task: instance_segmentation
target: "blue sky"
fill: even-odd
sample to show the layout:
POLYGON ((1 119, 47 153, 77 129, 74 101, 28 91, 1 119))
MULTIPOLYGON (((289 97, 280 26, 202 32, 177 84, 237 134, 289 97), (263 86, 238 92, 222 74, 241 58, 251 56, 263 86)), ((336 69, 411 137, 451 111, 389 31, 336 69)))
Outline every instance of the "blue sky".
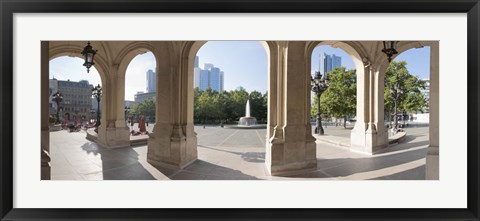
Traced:
MULTIPOLYGON (((199 65, 202 69, 204 63, 212 63, 217 67, 224 71, 224 86, 225 90, 233 90, 240 86, 244 87, 249 92, 254 90, 265 93, 267 89, 267 55, 265 50, 261 44, 257 41, 210 41, 201 47, 197 55, 199 58, 199 65)), ((93 66, 87 75, 82 59, 63 56, 50 61, 50 78, 54 77, 60 80, 65 80, 69 79, 72 81, 87 80, 94 85, 101 84, 100 78, 96 70, 93 66)), ((126 78, 126 85, 125 100, 133 100, 134 95, 139 91, 146 91, 146 80, 145 73, 150 69, 154 70, 156 65, 154 57, 152 53, 148 52, 144 54, 136 56, 130 63, 127 69, 126 78)), ((419 76, 423 79, 429 79, 429 47, 417 49, 411 49, 399 55, 394 61, 406 60, 408 69, 411 74, 419 76)), ((353 69, 354 65, 350 56, 341 49, 335 48, 328 46, 320 46, 315 48, 312 54, 312 73, 319 70, 319 57, 320 53, 334 54, 338 56, 342 57, 342 65, 349 69, 353 69)))
POLYGON ((415 49, 410 49, 398 55, 394 60, 395 61, 401 61, 405 60, 407 63, 407 68, 410 74, 420 77, 422 79, 429 79, 430 73, 430 47, 425 47, 421 48, 415 49))

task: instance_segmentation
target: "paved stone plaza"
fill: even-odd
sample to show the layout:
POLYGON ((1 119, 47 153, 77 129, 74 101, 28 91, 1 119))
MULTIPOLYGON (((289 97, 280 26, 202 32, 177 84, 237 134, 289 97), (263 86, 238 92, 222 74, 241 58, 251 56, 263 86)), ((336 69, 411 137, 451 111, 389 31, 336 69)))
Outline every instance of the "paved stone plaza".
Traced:
MULTIPOLYGON (((94 142, 85 139, 85 131, 70 133, 64 130, 50 133, 51 175, 51 180, 165 180, 169 179, 176 180, 274 180, 319 179, 364 180, 374 179, 387 180, 425 180, 425 160, 428 144, 428 127, 407 128, 407 137, 403 143, 391 145, 381 153, 372 156, 360 153, 353 152, 344 147, 332 143, 324 139, 348 139, 351 130, 342 127, 328 126, 325 130, 326 136, 319 137, 315 135, 317 139, 317 170, 311 172, 279 177, 267 175, 265 164, 265 145, 266 129, 257 130, 229 129, 212 126, 195 126, 198 140, 198 160, 185 168, 178 171, 162 168, 157 168, 147 163, 147 145, 142 146, 114 149, 108 149, 97 146, 94 142)), ((149 132, 154 127, 150 123, 149 132)))

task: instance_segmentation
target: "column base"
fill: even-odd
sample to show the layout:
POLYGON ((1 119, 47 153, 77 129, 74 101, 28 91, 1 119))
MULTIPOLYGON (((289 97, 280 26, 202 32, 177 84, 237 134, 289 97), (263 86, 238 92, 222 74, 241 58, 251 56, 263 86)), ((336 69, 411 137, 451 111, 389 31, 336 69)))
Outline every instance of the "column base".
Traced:
POLYGON ((156 126, 154 133, 149 135, 148 144, 147 161, 155 166, 165 167, 173 169, 181 169, 191 164, 198 158, 197 147, 197 139, 194 133, 189 136, 185 136, 183 130, 182 126, 161 125, 156 126))
POLYGON ((42 149, 41 152, 41 180, 50 180, 51 178, 51 164, 50 166, 51 159, 48 152, 46 150, 42 149))
POLYGON ((439 147, 437 146, 429 146, 427 150, 426 163, 426 180, 439 180, 439 147))
POLYGON ((50 134, 48 133, 50 133, 48 128, 42 128, 41 133, 41 180, 50 180, 51 178, 51 164, 50 166, 51 159, 49 154, 50 138, 49 139, 50 134))
POLYGON ((108 128, 104 129, 101 124, 98 131, 97 143, 101 146, 110 149, 117 148, 130 147, 130 132, 128 127, 108 128))
POLYGON ((351 135, 351 141, 350 150, 363 153, 372 155, 381 150, 388 147, 388 136, 387 131, 383 131, 383 128, 380 128, 381 131, 377 131, 374 124, 367 126, 366 132, 362 127, 356 127, 352 130, 351 135))
MULTIPOLYGON (((299 136, 295 139, 284 141, 281 136, 283 133, 278 131, 278 128, 276 128, 272 137, 267 145, 266 154, 266 167, 269 174, 273 176, 289 175, 317 170, 316 149, 315 139, 311 135, 309 140, 305 135, 305 133, 299 133, 304 135, 302 136, 297 134, 299 130, 292 128, 289 130, 299 136), (300 138, 304 137, 304 139, 300 138)), ((303 126, 303 132, 308 131, 303 126)), ((302 132, 302 128, 296 128, 301 130, 302 132)))

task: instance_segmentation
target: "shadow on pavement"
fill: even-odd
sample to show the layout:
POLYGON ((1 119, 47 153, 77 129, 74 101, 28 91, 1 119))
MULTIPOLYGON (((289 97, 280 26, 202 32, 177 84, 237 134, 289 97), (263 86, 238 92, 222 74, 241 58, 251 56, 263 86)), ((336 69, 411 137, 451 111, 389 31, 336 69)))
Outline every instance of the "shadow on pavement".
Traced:
MULTIPOLYGON (((362 158, 317 158, 317 171, 309 173, 291 176, 291 177, 302 178, 327 178, 325 177, 338 178, 347 177, 352 175, 371 172, 378 170, 386 169, 386 168, 399 166, 426 158, 428 141, 423 141, 407 144, 398 149, 392 150, 388 154, 362 157, 362 158), (408 150, 415 147, 420 147, 425 146, 420 149, 408 150), (407 150, 397 153, 392 152, 400 150, 407 150)), ((417 167, 417 170, 408 172, 409 170, 403 171, 406 173, 398 173, 398 175, 387 175, 375 178, 376 179, 404 179, 405 174, 416 175, 407 179, 415 179, 424 180, 424 173, 419 172, 417 167)), ((370 175, 366 175, 367 178, 370 175)))
POLYGON ((417 180, 412 178, 417 177, 425 177, 425 165, 423 165, 415 168, 400 172, 385 176, 374 178, 369 180, 417 180))
POLYGON ((92 142, 89 142, 82 145, 81 148, 88 153, 96 155, 100 154, 101 163, 102 165, 102 174, 103 180, 156 180, 142 165, 139 161, 138 153, 134 151, 132 147, 128 147, 116 149, 108 149, 98 146, 92 142))
POLYGON ((178 171, 169 178, 173 180, 260 180, 254 176, 248 175, 239 170, 234 169, 221 166, 214 164, 201 160, 196 160, 196 161, 182 170, 178 171))
POLYGON ((199 145, 198 146, 200 147, 212 150, 224 152, 233 154, 241 156, 242 159, 247 162, 260 163, 265 162, 265 153, 263 152, 241 152, 229 151, 215 148, 207 146, 199 145))

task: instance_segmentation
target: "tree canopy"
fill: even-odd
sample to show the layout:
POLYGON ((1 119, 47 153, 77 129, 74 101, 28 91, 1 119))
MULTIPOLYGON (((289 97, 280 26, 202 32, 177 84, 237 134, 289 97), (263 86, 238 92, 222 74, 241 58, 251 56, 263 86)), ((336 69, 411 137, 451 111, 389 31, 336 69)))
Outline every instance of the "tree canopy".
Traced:
POLYGON ((247 100, 250 100, 250 104, 251 116, 256 117, 258 123, 265 123, 267 120, 267 103, 268 97, 267 93, 263 94, 257 91, 253 91, 249 93, 243 88, 231 91, 226 91, 218 92, 210 89, 202 90, 195 88, 194 93, 194 121, 196 124, 207 123, 232 123, 239 120, 239 118, 245 116, 245 109, 247 100))
POLYGON ((385 113, 389 113, 390 116, 393 116, 395 112, 395 103, 397 103, 397 112, 408 113, 422 111, 427 105, 427 101, 421 90, 426 89, 426 82, 411 74, 409 72, 406 67, 406 61, 392 61, 389 66, 386 72, 385 79, 384 100, 385 98, 385 113))
POLYGON ((147 120, 152 121, 154 121, 155 113, 155 103, 153 99, 149 98, 147 99, 141 103, 138 103, 132 106, 130 110, 129 109, 128 114, 139 116, 140 115, 147 117, 147 120))
MULTIPOLYGON (((335 69, 327 73, 326 76, 329 80, 329 86, 325 92, 324 91, 320 99, 321 105, 321 112, 323 117, 329 116, 327 117, 344 118, 344 127, 346 126, 345 124, 347 116, 351 116, 356 114, 356 70, 350 70, 346 71, 345 67, 336 67, 335 69)), ((317 110, 318 100, 316 95, 314 98, 314 104, 311 110, 312 116, 316 116, 317 110)))

